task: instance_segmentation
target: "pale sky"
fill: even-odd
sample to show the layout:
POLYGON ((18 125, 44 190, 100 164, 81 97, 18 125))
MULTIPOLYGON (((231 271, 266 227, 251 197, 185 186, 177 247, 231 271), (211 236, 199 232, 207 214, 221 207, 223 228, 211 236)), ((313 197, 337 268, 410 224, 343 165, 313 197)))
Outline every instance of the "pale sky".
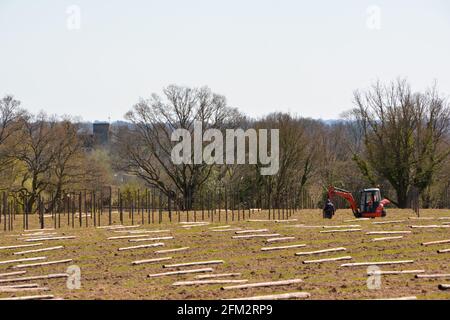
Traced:
POLYGON ((94 0, 0 0, 0 95, 13 94, 31 112, 43 110, 51 114, 70 114, 88 120, 120 120, 133 104, 168 85, 209 86, 213 91, 227 96, 229 104, 255 117, 274 111, 288 111, 306 117, 333 119, 352 107, 352 96, 355 89, 366 87, 377 79, 387 81, 399 76, 408 78, 415 89, 423 90, 437 79, 441 92, 450 96, 450 2, 446 0, 372 0, 315 1, 283 0, 160 0, 94 0), (66 25, 76 26, 76 13, 67 11, 72 5, 80 9, 80 29, 73 30, 66 25))

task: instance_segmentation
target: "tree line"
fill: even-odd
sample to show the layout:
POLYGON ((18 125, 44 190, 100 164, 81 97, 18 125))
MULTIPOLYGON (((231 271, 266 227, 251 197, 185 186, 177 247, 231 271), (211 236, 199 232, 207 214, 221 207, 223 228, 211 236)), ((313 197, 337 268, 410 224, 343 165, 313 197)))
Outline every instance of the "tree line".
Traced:
POLYGON ((317 205, 321 205, 328 184, 354 191, 367 187, 379 186, 385 196, 400 208, 408 207, 412 197, 419 197, 422 207, 434 207, 442 205, 442 196, 449 189, 450 173, 450 106, 445 96, 440 93, 435 85, 423 92, 414 92, 406 80, 399 79, 385 84, 378 82, 368 89, 354 91, 354 107, 335 121, 316 120, 289 113, 275 112, 255 119, 228 105, 226 98, 206 87, 194 88, 173 85, 166 87, 160 95, 154 93, 149 99, 141 99, 124 115, 127 121, 112 125, 109 145, 92 147, 92 135, 87 133, 84 124, 77 118, 51 116, 41 113, 34 115, 23 109, 20 102, 11 96, 5 96, 0 102, 0 189, 15 192, 31 211, 40 195, 53 194, 48 210, 58 206, 67 190, 94 190, 106 185, 117 186, 126 191, 150 186, 178 202, 179 207, 190 209, 199 201, 200 195, 222 190, 237 192, 241 201, 260 198, 262 194, 270 196, 276 206, 281 205, 285 196, 307 192, 317 205), (172 131, 181 128, 193 133, 194 121, 202 122, 202 130, 214 129, 222 131, 232 128, 279 129, 279 172, 272 176, 260 175, 261 163, 249 165, 192 163, 175 165, 171 160, 171 152, 175 142, 171 140, 172 131))

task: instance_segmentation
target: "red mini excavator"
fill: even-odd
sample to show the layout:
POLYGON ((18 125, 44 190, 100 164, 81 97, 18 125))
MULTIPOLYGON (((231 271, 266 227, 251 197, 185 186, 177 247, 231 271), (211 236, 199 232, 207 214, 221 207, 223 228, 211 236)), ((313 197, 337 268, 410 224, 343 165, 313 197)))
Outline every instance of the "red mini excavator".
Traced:
MULTIPOLYGON (((331 200, 335 196, 339 196, 345 199, 349 203, 355 217, 359 218, 364 217, 370 218, 381 217, 386 217, 386 212, 384 207, 391 202, 387 199, 381 199, 381 193, 379 188, 364 189, 360 191, 360 200, 359 207, 351 192, 331 186, 328 189, 328 199, 331 200)), ((329 218, 333 215, 335 210, 333 205, 324 207, 324 216, 329 218), (328 209, 331 207, 333 209, 328 209), (334 212, 329 212, 331 210, 334 212)))

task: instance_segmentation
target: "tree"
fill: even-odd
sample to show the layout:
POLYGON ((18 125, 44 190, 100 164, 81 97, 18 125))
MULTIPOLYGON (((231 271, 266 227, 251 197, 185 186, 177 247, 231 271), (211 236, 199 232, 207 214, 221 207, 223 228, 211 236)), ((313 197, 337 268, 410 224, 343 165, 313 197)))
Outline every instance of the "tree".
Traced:
POLYGON ((447 100, 440 96, 435 86, 424 93, 414 93, 406 80, 398 80, 387 85, 376 83, 371 89, 364 92, 356 91, 355 96, 356 108, 353 113, 363 132, 365 151, 364 155, 355 154, 354 158, 362 172, 369 180, 375 182, 378 176, 387 180, 395 190, 397 199, 392 202, 402 209, 408 206, 408 199, 412 189, 416 189, 420 193, 430 186, 439 167, 448 156, 450 152, 447 137, 449 132, 450 116, 450 109, 447 100))
POLYGON ((171 133, 177 129, 187 129, 193 137, 194 121, 199 121, 202 125, 201 136, 209 128, 223 128, 226 124, 231 123, 241 116, 236 109, 228 107, 224 96, 213 93, 208 87, 196 88, 190 88, 171 85, 163 90, 164 99, 154 93, 149 100, 142 100, 137 104, 126 115, 126 119, 130 121, 132 125, 120 127, 116 134, 117 150, 121 160, 118 168, 134 175, 144 180, 148 186, 156 188, 163 193, 173 197, 177 194, 181 194, 181 205, 188 208, 192 206, 196 193, 209 178, 215 166, 204 163, 197 164, 193 161, 189 164, 184 163, 176 165, 171 162, 171 152, 175 143, 171 141, 171 133))
POLYGON ((30 212, 39 196, 48 188, 51 183, 51 174, 54 167, 55 154, 56 130, 56 120, 48 118, 45 114, 41 113, 36 116, 29 115, 23 118, 21 122, 20 143, 16 148, 15 157, 24 167, 24 171, 22 175, 18 191, 27 196, 27 200, 25 204, 28 212, 30 212))
POLYGON ((10 165, 12 164, 14 159, 11 155, 13 154, 14 146, 20 141, 15 137, 20 128, 18 123, 21 116, 23 112, 19 109, 20 105, 20 101, 14 99, 13 96, 8 95, 0 100, 0 175, 4 170, 10 169, 10 165))
POLYGON ((317 146, 318 132, 318 122, 313 120, 293 117, 292 115, 283 113, 272 113, 256 123, 257 128, 263 128, 280 129, 279 143, 280 147, 279 162, 279 170, 277 174, 272 176, 260 177, 260 178, 273 196, 276 206, 281 205, 284 196, 289 193, 301 191, 306 185, 317 170, 317 163, 318 150, 317 146))
POLYGON ((69 119, 64 119, 54 124, 50 133, 53 137, 48 140, 53 157, 47 159, 53 164, 49 167, 51 179, 49 181, 48 191, 53 193, 52 201, 50 204, 49 210, 61 203, 61 199, 64 195, 64 191, 67 187, 76 185, 78 183, 82 182, 85 175, 84 165, 85 155, 82 149, 82 141, 78 134, 79 126, 69 119))

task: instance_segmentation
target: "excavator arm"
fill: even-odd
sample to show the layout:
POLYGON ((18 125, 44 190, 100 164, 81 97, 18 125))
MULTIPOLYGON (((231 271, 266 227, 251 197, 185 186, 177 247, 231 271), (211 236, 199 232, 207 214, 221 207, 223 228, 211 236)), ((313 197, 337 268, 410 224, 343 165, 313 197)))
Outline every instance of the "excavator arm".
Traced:
POLYGON ((335 196, 339 196, 345 199, 349 204, 355 216, 359 216, 360 213, 356 202, 351 192, 331 186, 329 186, 328 189, 328 197, 330 200, 335 196))

